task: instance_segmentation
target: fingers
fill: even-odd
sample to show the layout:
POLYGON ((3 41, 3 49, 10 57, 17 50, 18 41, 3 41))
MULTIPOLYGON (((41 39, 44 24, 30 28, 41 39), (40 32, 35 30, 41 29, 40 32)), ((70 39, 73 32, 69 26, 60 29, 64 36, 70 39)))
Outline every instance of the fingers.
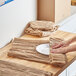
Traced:
POLYGON ((62 53, 60 50, 54 49, 50 52, 53 53, 62 53))
POLYGON ((54 49, 59 48, 64 45, 63 44, 63 43, 56 43, 51 47, 54 49))
POLYGON ((67 48, 65 47, 63 48, 62 46, 61 48, 53 49, 52 48, 51 53, 66 53, 67 52, 67 48))

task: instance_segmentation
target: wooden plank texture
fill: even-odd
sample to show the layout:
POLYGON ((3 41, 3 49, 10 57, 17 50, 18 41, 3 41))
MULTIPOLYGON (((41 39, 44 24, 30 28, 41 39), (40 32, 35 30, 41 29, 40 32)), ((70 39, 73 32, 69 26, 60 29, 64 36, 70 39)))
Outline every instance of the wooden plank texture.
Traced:
MULTIPOLYGON (((65 66, 61 68, 52 66, 53 65, 41 63, 29 61, 15 58, 12 58, 7 56, 8 52, 11 47, 11 43, 9 44, 3 48, 1 49, 0 50, 0 62, 1 60, 5 61, 18 64, 20 65, 27 66, 28 67, 37 69, 50 72, 53 73, 53 76, 57 76, 65 69, 73 62, 74 62, 74 61, 76 58, 76 52, 71 52, 66 54, 68 60, 66 65, 65 66)), ((66 32, 60 31, 58 31, 54 33, 50 36, 52 37, 56 37, 63 38, 65 40, 66 40, 72 37, 76 36, 76 34, 74 34, 66 32)), ((27 39, 27 37, 30 41, 30 39, 34 40, 32 39, 37 40, 49 40, 49 38, 48 37, 42 38, 32 36, 26 35, 25 35, 20 38, 22 39, 27 39)), ((44 76, 45 76, 45 75, 44 74, 44 76)))

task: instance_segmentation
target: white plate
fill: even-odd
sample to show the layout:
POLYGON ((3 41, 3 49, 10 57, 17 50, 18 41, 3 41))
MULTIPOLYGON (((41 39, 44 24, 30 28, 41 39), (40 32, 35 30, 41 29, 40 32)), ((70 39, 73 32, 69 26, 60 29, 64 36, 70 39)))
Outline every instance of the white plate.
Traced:
POLYGON ((36 48, 36 51, 40 53, 45 55, 49 55, 50 53, 50 49, 49 44, 40 44, 42 45, 38 45, 36 48))

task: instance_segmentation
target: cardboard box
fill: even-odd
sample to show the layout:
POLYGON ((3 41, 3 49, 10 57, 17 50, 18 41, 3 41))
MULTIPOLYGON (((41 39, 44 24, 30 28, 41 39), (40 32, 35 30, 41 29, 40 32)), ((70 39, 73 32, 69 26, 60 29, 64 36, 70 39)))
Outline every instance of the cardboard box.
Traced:
POLYGON ((71 5, 76 6, 76 0, 71 0, 71 5))
POLYGON ((52 21, 56 23, 64 19, 69 16, 70 16, 71 10, 71 0, 38 0, 38 4, 37 17, 38 20, 45 20, 52 21))

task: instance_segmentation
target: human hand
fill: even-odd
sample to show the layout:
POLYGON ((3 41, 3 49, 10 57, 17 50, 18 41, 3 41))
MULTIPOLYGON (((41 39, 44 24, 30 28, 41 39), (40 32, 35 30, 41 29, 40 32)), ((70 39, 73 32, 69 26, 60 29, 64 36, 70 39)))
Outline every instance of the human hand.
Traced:
POLYGON ((56 43, 53 45, 52 46, 53 50, 54 49, 62 47, 65 47, 69 45, 68 41, 64 41, 62 42, 56 43))
POLYGON ((67 53, 68 52, 68 48, 66 47, 62 47, 55 49, 51 49, 51 53, 67 53))

